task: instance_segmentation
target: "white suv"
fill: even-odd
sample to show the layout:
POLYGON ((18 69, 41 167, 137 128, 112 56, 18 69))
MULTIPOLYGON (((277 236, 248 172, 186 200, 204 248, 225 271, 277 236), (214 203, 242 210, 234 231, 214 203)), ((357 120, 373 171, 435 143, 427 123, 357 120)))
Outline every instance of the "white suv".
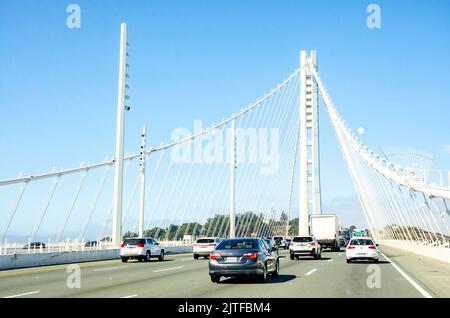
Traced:
POLYGON ((350 241, 346 248, 346 252, 347 264, 354 260, 372 260, 377 263, 379 260, 379 253, 377 248, 377 244, 369 237, 353 237, 350 241))
POLYGON ((198 238, 194 244, 193 247, 193 253, 194 259, 198 259, 200 255, 205 258, 209 257, 210 254, 216 247, 221 241, 219 238, 209 237, 204 237, 202 238, 198 238))
POLYGON ((272 239, 272 241, 275 243, 273 244, 279 248, 282 248, 287 249, 288 247, 287 241, 286 240, 284 236, 273 236, 272 239))
POLYGON ((290 259, 292 260, 301 256, 312 256, 316 259, 321 259, 322 248, 318 241, 312 236, 298 236, 294 237, 289 247, 290 251, 290 259))
POLYGON ((147 237, 142 238, 126 238, 121 246, 120 254, 122 262, 126 262, 130 259, 137 259, 140 261, 148 261, 152 258, 157 258, 161 262, 164 258, 164 249, 160 247, 159 243, 157 243, 153 238, 147 237))

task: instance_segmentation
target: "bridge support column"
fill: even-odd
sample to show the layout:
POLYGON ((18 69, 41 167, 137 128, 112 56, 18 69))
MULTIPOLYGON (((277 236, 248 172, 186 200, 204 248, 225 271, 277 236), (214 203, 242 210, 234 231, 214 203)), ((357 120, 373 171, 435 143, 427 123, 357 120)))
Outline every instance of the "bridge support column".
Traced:
POLYGON ((302 50, 300 54, 300 99, 299 112, 300 134, 299 140, 300 144, 299 150, 300 154, 300 185, 299 208, 299 235, 309 235, 309 216, 312 214, 321 214, 320 180, 319 155, 319 134, 318 91, 317 86, 306 64, 308 64, 317 69, 317 52, 313 49, 309 56, 306 51, 302 50))
POLYGON ((122 208, 123 186, 123 168, 124 146, 124 136, 125 114, 125 102, 126 98, 125 94, 126 86, 126 63, 127 31, 127 27, 125 23, 121 23, 120 55, 119 74, 118 97, 117 124, 116 133, 116 144, 115 167, 114 192, 114 202, 112 234, 112 242, 115 247, 119 247, 122 240, 122 208))
POLYGON ((235 238, 235 181, 236 159, 236 149, 235 126, 235 120, 232 120, 230 134, 230 145, 231 149, 230 154, 230 234, 229 232, 230 238, 235 238))
POLYGON ((141 139, 140 162, 140 193, 139 228, 139 237, 144 237, 144 222, 145 200, 145 179, 146 157, 146 128, 147 127, 143 126, 141 135, 141 139))

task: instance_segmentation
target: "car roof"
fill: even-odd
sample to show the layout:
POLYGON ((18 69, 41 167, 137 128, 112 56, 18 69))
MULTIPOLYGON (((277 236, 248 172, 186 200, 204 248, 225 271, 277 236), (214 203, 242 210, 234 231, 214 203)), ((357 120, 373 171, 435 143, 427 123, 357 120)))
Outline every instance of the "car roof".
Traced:
POLYGON ((354 236, 350 239, 352 240, 361 239, 368 239, 373 240, 373 238, 365 236, 354 236))

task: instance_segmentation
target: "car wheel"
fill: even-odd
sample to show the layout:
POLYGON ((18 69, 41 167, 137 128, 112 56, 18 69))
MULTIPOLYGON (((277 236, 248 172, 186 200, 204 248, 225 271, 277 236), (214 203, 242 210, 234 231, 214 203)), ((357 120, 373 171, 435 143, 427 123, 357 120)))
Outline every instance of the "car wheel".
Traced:
POLYGON ((147 262, 150 261, 150 255, 151 257, 150 251, 147 251, 145 257, 144 256, 143 261, 147 262))
POLYGON ((351 263, 351 259, 347 259, 347 263, 351 263))
POLYGON ((277 260, 276 265, 276 266, 275 270, 272 275, 274 277, 278 277, 279 275, 279 263, 277 260))
POLYGON ((194 254, 194 259, 198 260, 197 259, 200 257, 196 254, 194 254))
POLYGON ((214 283, 219 283, 221 277, 218 275, 210 275, 211 281, 214 283))
POLYGON ((374 262, 377 263, 379 262, 379 259, 374 259, 374 262))
POLYGON ((127 257, 122 257, 121 259, 123 263, 127 263, 128 259, 127 257))
POLYGON ((161 252, 158 258, 159 261, 163 261, 164 259, 164 250, 161 250, 161 252))
POLYGON ((267 269, 267 264, 264 264, 263 273, 264 274, 260 275, 260 280, 261 282, 265 282, 267 279, 268 270, 267 269))
POLYGON ((294 254, 290 254, 290 259, 293 260, 294 260, 294 254))
POLYGON ((318 259, 321 259, 321 251, 318 255, 318 259))

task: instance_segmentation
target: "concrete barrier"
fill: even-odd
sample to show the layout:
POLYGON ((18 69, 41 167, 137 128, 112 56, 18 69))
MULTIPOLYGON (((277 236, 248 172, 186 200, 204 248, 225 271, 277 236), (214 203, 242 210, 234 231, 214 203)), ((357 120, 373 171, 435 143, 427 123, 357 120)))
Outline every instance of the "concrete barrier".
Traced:
MULTIPOLYGON (((119 249, 105 249, 103 250, 77 251, 61 252, 22 254, 0 255, 0 270, 45 266, 52 265, 67 264, 96 261, 118 259, 120 258, 119 249)), ((166 254, 171 254, 192 253, 192 246, 176 246, 174 247, 163 247, 166 254)))

